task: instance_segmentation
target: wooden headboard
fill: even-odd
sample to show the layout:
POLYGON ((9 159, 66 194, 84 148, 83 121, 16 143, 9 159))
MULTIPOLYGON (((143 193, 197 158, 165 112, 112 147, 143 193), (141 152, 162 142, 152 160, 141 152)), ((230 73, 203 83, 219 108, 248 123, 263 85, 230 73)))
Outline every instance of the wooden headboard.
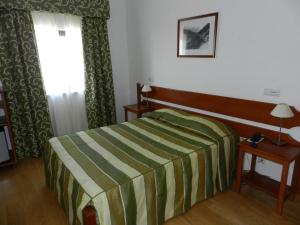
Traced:
MULTIPOLYGON (((250 121, 268 125, 279 126, 279 119, 270 115, 270 113, 275 106, 275 104, 249 100, 212 95, 187 91, 178 90, 160 87, 151 86, 152 90, 148 95, 151 106, 156 109, 165 107, 174 108, 181 108, 179 107, 171 107, 168 105, 160 102, 172 103, 178 105, 206 111, 250 121), (158 103, 153 101, 151 99, 161 101, 158 103)), ((272 139, 276 139, 278 132, 276 131, 266 129, 256 126, 233 121, 228 119, 224 119, 214 116, 209 116, 215 118, 232 127, 243 137, 249 137, 258 131, 268 138, 272 139)), ((285 119, 283 121, 283 127, 289 129, 295 127, 300 126, 300 113, 293 107, 291 107, 295 115, 293 118, 285 119)), ((300 146, 300 143, 293 139, 288 134, 283 134, 282 139, 289 143, 300 146)), ((141 84, 137 82, 137 102, 141 104, 141 84)))
MULTIPOLYGON (((152 90, 148 95, 151 106, 156 109, 163 108, 180 108, 180 106, 188 107, 195 109, 202 110, 249 121, 267 125, 278 126, 279 124, 279 119, 270 115, 270 113, 275 106, 275 104, 249 100, 212 95, 187 91, 178 90, 160 87, 151 86, 152 90), (171 106, 168 103, 179 105, 179 106, 171 106)), ((210 115, 210 117, 213 117, 233 128, 241 137, 250 138, 254 133, 258 132, 262 133, 265 137, 272 139, 276 139, 278 135, 277 131, 262 128, 258 126, 246 124, 210 115)), ((295 115, 293 118, 285 119, 283 121, 283 127, 288 129, 300 126, 300 112, 293 107, 291 107, 295 115)), ((283 134, 282 139, 291 144, 300 146, 300 142, 296 141, 287 134, 283 134)), ((142 103, 141 96, 142 94, 141 89, 142 87, 140 83, 137 83, 137 103, 142 103)), ((300 191, 300 181, 299 183, 299 193, 300 191)))

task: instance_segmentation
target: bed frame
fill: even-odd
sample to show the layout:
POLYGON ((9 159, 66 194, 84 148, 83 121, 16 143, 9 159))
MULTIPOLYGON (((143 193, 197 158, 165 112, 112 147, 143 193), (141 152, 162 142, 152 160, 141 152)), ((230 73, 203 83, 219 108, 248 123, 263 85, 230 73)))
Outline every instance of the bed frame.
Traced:
MULTIPOLYGON (((210 112, 240 119, 273 126, 278 126, 279 122, 276 118, 270 115, 270 113, 275 106, 275 104, 249 100, 212 95, 187 91, 178 90, 160 87, 151 86, 152 92, 148 94, 149 99, 149 103, 153 109, 168 108, 173 108, 187 107, 198 110, 204 110, 204 113, 195 112, 185 108, 183 110, 198 114, 204 114, 207 116, 206 112, 210 112)), ((234 121, 227 118, 226 119, 218 117, 218 115, 210 115, 208 116, 214 118, 233 128, 241 137, 250 138, 254 133, 258 132, 262 133, 266 137, 272 139, 277 139, 278 132, 256 126, 234 121)), ((85 225, 96 225, 96 214, 94 208, 91 206, 87 206, 83 211, 83 219, 85 225)), ((289 129, 295 127, 300 126, 300 112, 293 107, 292 108, 295 115, 293 118, 284 120, 283 127, 289 129)), ((294 145, 300 146, 300 142, 298 142, 292 138, 287 134, 282 134, 282 140, 294 145)), ((143 94, 141 91, 142 87, 141 83, 137 83, 137 104, 144 104, 141 97, 143 94)), ((298 189, 298 193, 300 193, 300 180, 299 178, 298 189)))

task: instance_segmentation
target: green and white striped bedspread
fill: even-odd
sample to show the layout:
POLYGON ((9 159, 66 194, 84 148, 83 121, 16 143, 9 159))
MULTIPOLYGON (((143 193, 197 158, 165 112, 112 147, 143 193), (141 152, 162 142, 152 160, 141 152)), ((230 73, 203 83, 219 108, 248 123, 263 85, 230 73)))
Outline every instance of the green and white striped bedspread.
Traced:
POLYGON ((214 120, 169 109, 162 109, 151 113, 148 117, 120 124, 86 131, 51 139, 44 154, 46 179, 48 186, 57 194, 59 202, 69 217, 70 224, 82 224, 82 210, 88 205, 93 205, 97 213, 97 222, 102 225, 159 225, 171 218, 181 214, 191 208, 195 203, 213 196, 217 190, 224 191, 229 185, 235 168, 236 148, 238 137, 227 127, 221 123, 214 120))

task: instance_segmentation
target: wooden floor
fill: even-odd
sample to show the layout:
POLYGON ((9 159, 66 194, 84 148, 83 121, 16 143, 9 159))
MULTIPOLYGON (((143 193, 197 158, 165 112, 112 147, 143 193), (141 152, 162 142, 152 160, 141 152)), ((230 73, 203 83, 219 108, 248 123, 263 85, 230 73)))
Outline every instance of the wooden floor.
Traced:
MULTIPOLYGON (((55 196, 47 188, 44 183, 43 164, 40 159, 30 159, 19 162, 17 166, 13 168, 0 169, 0 225, 67 225, 68 221, 63 211, 58 204, 55 196)), ((288 200, 285 204, 284 213, 282 217, 275 214, 274 210, 276 202, 274 198, 246 186, 242 188, 242 194, 238 194, 231 190, 219 194, 215 197, 209 200, 197 204, 190 210, 182 216, 178 217, 167 222, 165 225, 255 225, 300 225, 300 196, 297 196, 296 200, 292 202, 288 200)))

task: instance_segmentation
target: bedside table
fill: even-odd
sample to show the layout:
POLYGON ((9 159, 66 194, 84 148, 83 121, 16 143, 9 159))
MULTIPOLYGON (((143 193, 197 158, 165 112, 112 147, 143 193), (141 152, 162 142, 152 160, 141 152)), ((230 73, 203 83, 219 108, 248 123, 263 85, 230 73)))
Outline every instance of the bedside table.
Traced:
POLYGON ((147 106, 142 104, 132 104, 134 105, 129 105, 123 106, 125 114, 125 121, 128 121, 128 111, 136 114, 137 116, 137 118, 139 118, 143 115, 142 114, 153 111, 153 108, 149 107, 151 106, 147 106))
POLYGON ((265 139, 261 142, 255 147, 251 146, 251 143, 246 140, 240 143, 239 150, 239 155, 238 160, 236 188, 237 192, 239 193, 241 189, 241 183, 242 181, 249 185, 274 196, 277 198, 277 205, 276 212, 282 216, 283 206, 284 202, 289 195, 292 200, 295 198, 297 185, 300 174, 300 148, 292 145, 278 146, 272 144, 271 141, 265 139), (259 157, 278 163, 282 165, 281 179, 280 182, 274 180, 266 176, 261 175, 255 172, 256 162, 257 157, 259 157), (251 167, 250 171, 246 173, 243 173, 243 162, 245 153, 252 154, 251 167), (295 161, 295 164, 293 174, 292 185, 290 186, 287 185, 287 181, 290 163, 295 161))

